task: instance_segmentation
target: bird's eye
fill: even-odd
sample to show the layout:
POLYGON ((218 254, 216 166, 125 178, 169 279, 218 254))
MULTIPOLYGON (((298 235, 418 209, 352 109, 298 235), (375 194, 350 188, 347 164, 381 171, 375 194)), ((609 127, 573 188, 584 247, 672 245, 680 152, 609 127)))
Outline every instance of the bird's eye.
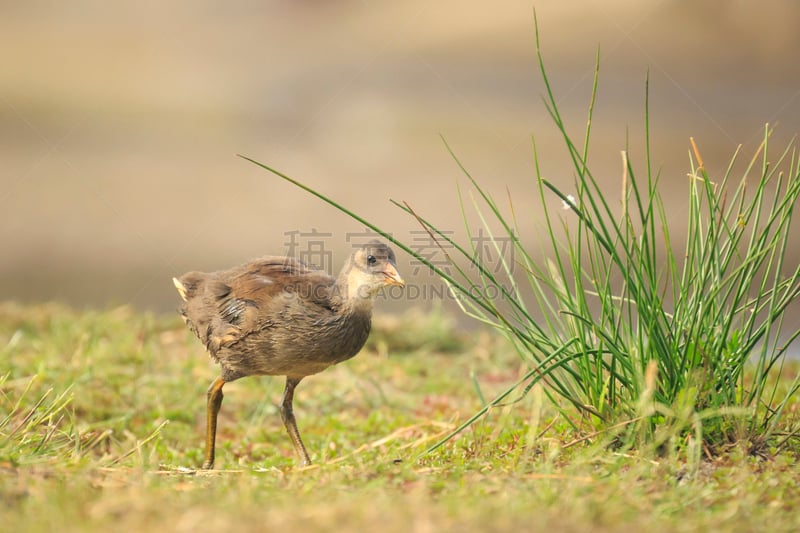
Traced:
POLYGON ((377 261, 377 259, 372 255, 368 255, 367 258, 367 263, 370 265, 374 265, 377 261))

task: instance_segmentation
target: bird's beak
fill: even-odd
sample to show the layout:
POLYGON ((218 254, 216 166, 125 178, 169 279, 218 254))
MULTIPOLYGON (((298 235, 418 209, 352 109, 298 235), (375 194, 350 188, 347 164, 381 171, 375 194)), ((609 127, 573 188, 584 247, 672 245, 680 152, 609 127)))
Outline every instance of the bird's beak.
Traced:
POLYGON ((388 285, 400 286, 401 287, 405 286, 405 282, 399 274, 395 266, 391 263, 387 263, 385 269, 381 272, 385 277, 385 283, 388 285))

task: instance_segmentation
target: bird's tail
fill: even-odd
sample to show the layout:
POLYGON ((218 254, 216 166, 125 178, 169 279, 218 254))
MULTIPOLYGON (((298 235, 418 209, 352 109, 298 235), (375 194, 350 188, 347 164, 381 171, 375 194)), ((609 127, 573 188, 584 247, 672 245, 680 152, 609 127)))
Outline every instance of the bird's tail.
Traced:
POLYGON ((179 293, 183 301, 187 301, 187 290, 183 283, 178 279, 174 277, 173 276, 172 280, 175 287, 179 293))

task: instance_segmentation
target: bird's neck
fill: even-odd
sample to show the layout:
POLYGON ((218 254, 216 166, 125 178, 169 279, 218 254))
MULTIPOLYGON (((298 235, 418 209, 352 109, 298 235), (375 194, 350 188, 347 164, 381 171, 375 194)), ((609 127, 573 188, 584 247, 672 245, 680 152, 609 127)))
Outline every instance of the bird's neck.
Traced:
POLYGON ((341 313, 354 313, 370 315, 372 309, 375 293, 371 292, 368 287, 359 283, 359 276, 352 270, 348 271, 343 271, 339 276, 334 284, 332 296, 332 302, 341 313))

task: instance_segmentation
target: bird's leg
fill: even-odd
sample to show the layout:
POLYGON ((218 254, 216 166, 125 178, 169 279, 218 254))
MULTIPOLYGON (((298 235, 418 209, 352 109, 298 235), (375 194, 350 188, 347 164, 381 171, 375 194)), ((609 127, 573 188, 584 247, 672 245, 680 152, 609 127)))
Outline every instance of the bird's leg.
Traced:
POLYGON ((213 469, 215 460, 215 443, 217 423, 217 416, 221 406, 223 398, 222 388, 226 382, 222 377, 218 377, 210 386, 207 393, 207 410, 206 429, 205 460, 201 469, 213 469))
POLYGON ((297 452, 301 457, 303 467, 311 464, 307 451, 301 439, 293 412, 293 397, 295 388, 302 378, 293 378, 287 376, 285 388, 280 408, 280 412, 282 420, 297 452))

